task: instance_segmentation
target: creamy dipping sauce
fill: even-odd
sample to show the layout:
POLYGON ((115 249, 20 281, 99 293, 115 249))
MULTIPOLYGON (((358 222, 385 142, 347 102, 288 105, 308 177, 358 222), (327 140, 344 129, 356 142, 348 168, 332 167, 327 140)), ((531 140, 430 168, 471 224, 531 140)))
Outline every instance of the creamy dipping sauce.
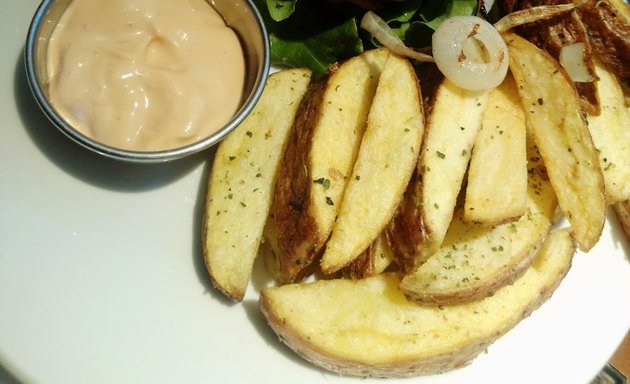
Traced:
POLYGON ((241 102, 245 78, 245 59, 238 37, 225 23, 222 18, 205 0, 73 0, 61 18, 52 35, 48 49, 49 96, 53 105, 77 130, 106 145, 128 150, 149 151, 169 149, 186 145, 208 136, 225 125, 235 114, 241 102))

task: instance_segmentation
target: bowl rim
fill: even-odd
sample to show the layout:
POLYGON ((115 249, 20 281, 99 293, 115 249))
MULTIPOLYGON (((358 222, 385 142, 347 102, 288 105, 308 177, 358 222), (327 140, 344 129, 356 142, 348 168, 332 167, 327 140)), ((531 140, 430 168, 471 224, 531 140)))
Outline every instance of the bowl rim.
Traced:
MULTIPOLYGON (((49 120, 65 135, 80 145, 87 149, 109 158, 131 162, 142 163, 151 163, 171 161, 195 154, 216 144, 242 123, 252 110, 262 94, 270 72, 270 46, 268 34, 262 16, 252 0, 242 0, 253 16, 262 42, 262 56, 260 60, 260 67, 251 91, 231 120, 222 127, 210 135, 193 143, 170 149, 151 151, 128 150, 114 147, 99 142, 79 131, 66 121, 55 109, 45 94, 36 71, 36 52, 38 35, 44 16, 50 7, 56 0, 43 0, 38 7, 33 16, 28 29, 24 54, 25 71, 29 87, 39 107, 49 120)), ((213 6, 213 1, 205 0, 209 5, 213 6)))

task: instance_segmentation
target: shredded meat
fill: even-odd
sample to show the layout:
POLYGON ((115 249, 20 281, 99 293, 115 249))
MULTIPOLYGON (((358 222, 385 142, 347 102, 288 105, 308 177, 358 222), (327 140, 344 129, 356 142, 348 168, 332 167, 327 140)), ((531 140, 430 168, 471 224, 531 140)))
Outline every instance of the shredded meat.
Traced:
MULTIPOLYGON (((627 64, 630 60, 630 24, 622 16, 618 15, 613 5, 604 0, 588 0, 571 12, 516 28, 516 32, 550 54, 558 60, 560 51, 564 46, 581 41, 585 44, 585 63, 590 74, 596 79, 593 61, 593 56, 597 56, 621 81, 627 84, 630 82, 630 68, 627 64)), ((501 0, 499 4, 501 11, 505 14, 535 6, 572 3, 568 0, 501 0)), ((576 87, 580 96, 584 110, 591 114, 599 114, 600 108, 594 83, 576 83, 576 87)))
POLYGON ((589 27, 588 33, 593 49, 600 58, 607 66, 614 73, 626 84, 630 84, 630 23, 618 14, 613 6, 608 1, 596 1, 592 0, 590 6, 580 8, 581 17, 585 25, 589 27))

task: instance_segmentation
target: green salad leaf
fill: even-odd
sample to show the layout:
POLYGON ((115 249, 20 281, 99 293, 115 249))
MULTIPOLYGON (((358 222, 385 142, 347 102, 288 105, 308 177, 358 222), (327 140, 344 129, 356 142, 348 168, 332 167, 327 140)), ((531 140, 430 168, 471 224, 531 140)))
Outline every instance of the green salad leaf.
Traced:
POLYGON ((287 38, 279 34, 270 34, 271 56, 272 64, 286 66, 307 66, 316 74, 323 73, 331 63, 353 56, 362 52, 363 48, 362 40, 358 36, 357 25, 355 19, 349 19, 341 24, 310 36, 305 36, 300 39, 287 38))
POLYGON ((477 0, 452 0, 443 2, 436 1, 428 2, 421 16, 425 24, 435 31, 441 22, 449 17, 462 15, 467 16, 474 15, 477 10, 477 0))
MULTIPOLYGON (((269 35, 271 50, 271 64, 276 66, 309 67, 316 76, 324 72, 330 64, 347 59, 369 49, 379 45, 368 33, 360 29, 358 25, 366 10, 348 1, 340 0, 255 0, 255 3, 264 19, 269 35)), ((417 48, 430 47, 432 33, 442 21, 449 17, 457 15, 474 15, 477 9, 477 0, 406 0, 404 1, 393 1, 376 12, 408 46, 417 48)))
POLYGON ((363 41, 359 36, 357 20, 362 16, 362 10, 358 7, 336 1, 290 0, 254 0, 265 22, 269 35, 271 50, 271 64, 277 66, 308 67, 317 75, 323 73, 331 63, 347 59, 364 51, 363 41))
POLYGON ((273 20, 277 21, 281 21, 286 19, 294 13, 296 0, 266 0, 266 6, 268 10, 270 16, 273 20))

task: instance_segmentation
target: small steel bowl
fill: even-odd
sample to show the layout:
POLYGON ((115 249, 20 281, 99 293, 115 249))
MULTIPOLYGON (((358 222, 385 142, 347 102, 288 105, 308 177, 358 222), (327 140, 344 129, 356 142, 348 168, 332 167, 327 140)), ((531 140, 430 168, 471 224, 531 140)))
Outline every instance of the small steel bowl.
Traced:
POLYGON ((209 2, 224 19, 227 25, 235 31, 240 40, 244 52, 246 67, 246 78, 240 107, 229 123, 211 135, 191 144, 172 149, 153 151, 134 151, 108 146, 93 139, 80 132, 61 116, 51 102, 48 91, 47 64, 47 55, 48 41, 61 16, 73 0, 43 0, 35 13, 28 32, 25 50, 25 63, 28 82, 35 99, 46 116, 58 129, 71 139, 90 150, 110 158, 139 163, 152 163, 173 160, 197 153, 216 144, 241 123, 251 111, 261 95, 270 70, 270 51, 268 35, 261 16, 251 0, 209 0, 209 2))

